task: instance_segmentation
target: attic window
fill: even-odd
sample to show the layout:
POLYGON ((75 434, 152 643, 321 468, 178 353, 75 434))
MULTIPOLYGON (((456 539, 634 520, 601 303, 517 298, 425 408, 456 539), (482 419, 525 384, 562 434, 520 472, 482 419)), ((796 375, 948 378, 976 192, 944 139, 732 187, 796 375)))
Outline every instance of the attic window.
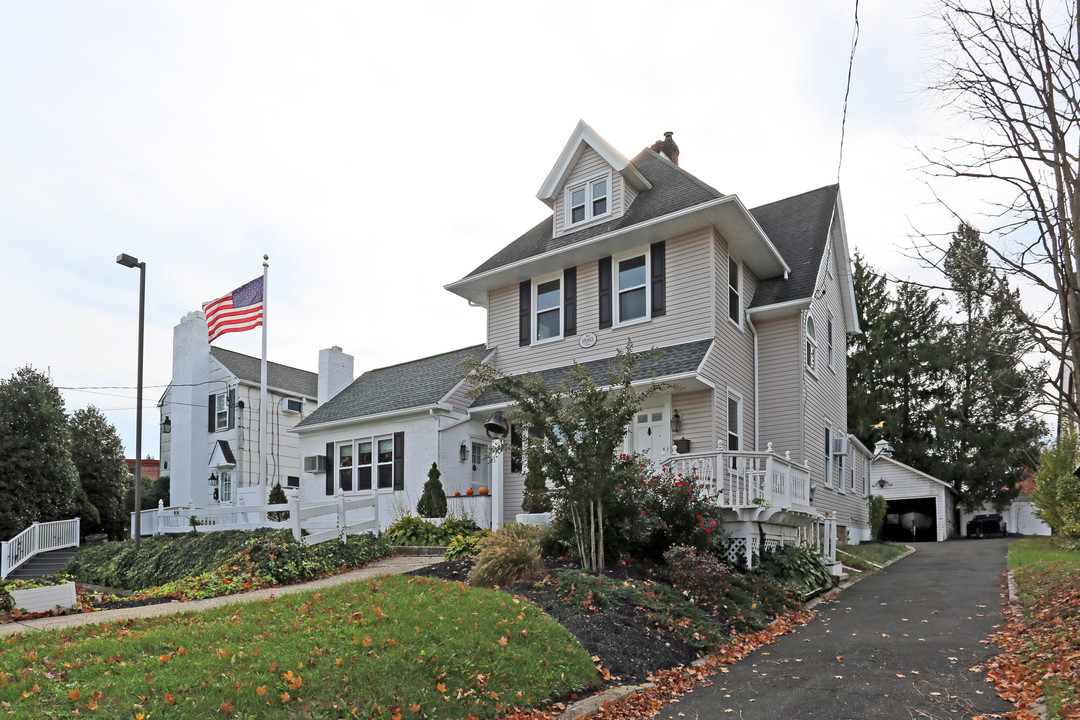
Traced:
POLYGON ((611 180, 610 175, 604 175, 579 184, 568 186, 566 193, 566 214, 568 227, 589 221, 609 214, 611 209, 610 196, 611 180))

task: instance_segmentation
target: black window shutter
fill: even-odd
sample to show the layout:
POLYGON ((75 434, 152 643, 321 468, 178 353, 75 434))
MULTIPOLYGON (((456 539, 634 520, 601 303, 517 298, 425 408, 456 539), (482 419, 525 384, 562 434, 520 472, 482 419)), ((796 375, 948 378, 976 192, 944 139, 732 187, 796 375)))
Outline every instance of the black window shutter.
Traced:
POLYGON ((405 482, 404 473, 404 432, 395 432, 393 435, 393 450, 394 454, 393 463, 393 489, 396 491, 403 491, 405 482))
POLYGON ((666 314, 666 304, 665 265, 666 259, 665 242, 661 241, 652 244, 650 249, 651 257, 651 310, 652 317, 658 317, 666 314))
POLYGON ((334 495, 335 491, 335 479, 336 475, 335 466, 335 444, 331 442, 326 444, 326 459, 325 463, 326 477, 326 495, 334 495))
POLYGON ((216 429, 216 394, 210 394, 208 398, 208 432, 214 432, 216 429))
POLYGON ((510 469, 511 473, 521 473, 523 468, 522 455, 522 439, 519 428, 516 424, 511 426, 510 433, 510 443, 511 447, 510 456, 510 469))
POLYGON ((612 260, 610 256, 598 260, 598 283, 599 305, 599 328, 612 328, 612 260))
POLYGON ((519 346, 528 346, 531 342, 531 281, 522 281, 519 286, 519 346))
POLYGON ((563 331, 564 337, 576 334, 576 267, 571 268, 566 268, 563 275, 564 311, 564 326, 563 331))
POLYGON ((228 414, 228 428, 231 429, 235 428, 236 390, 231 388, 228 392, 227 400, 228 414))

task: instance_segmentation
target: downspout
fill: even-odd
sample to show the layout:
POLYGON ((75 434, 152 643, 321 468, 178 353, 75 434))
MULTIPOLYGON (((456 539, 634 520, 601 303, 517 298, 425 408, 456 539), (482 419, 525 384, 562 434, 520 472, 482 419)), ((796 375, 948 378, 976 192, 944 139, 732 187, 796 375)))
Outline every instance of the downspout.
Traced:
POLYGON ((438 464, 441 460, 440 446, 441 440, 440 433, 441 435, 441 426, 440 417, 435 412, 435 408, 429 408, 429 415, 435 420, 436 426, 436 463, 438 464))
POLYGON ((754 375, 753 380, 754 412, 754 448, 755 452, 759 451, 759 350, 758 333, 748 313, 745 317, 749 328, 753 336, 754 375))

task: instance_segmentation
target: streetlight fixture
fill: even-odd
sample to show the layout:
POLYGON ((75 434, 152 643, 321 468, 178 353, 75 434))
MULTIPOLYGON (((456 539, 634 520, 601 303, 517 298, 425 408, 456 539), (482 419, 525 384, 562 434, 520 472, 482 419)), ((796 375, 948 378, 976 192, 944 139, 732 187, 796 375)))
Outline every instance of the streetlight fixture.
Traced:
POLYGON ((140 272, 138 346, 137 375, 136 441, 135 458, 134 519, 135 551, 139 551, 141 540, 141 481, 142 459, 142 414, 143 392, 144 321, 145 309, 145 263, 132 256, 122 253, 117 257, 116 262, 121 265, 130 268, 138 268, 140 272))

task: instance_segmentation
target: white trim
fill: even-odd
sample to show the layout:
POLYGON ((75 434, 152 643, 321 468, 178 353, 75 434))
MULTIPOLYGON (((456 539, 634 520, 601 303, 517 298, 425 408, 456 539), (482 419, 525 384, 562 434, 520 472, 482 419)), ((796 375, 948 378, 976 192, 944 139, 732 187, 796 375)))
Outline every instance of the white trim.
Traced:
POLYGON ((725 449, 731 452, 730 441, 733 434, 738 440, 739 447, 734 452, 746 451, 745 443, 744 408, 743 395, 728 385, 726 389, 725 406, 725 424, 727 428, 726 437, 725 449), (737 408, 737 413, 738 431, 734 433, 731 432, 730 421, 730 403, 733 398, 736 402, 737 408))
POLYGON ((880 455, 875 460, 875 462, 882 460, 888 461, 899 467, 912 472, 926 479, 930 480, 939 484, 951 491, 956 492, 953 486, 939 479, 900 462, 891 457, 884 455, 880 455))
MULTIPOLYGON (((466 379, 463 377, 457 381, 451 389, 440 399, 440 403, 449 403, 449 399, 460 390, 462 386, 466 383, 466 379)), ((497 352, 497 348, 489 351, 487 355, 483 358, 482 363, 486 364, 493 359, 497 352)))
POLYGON ((784 314, 788 311, 800 311, 808 309, 812 303, 812 298, 805 298, 762 306, 745 308, 745 314, 752 316, 756 316, 769 317, 784 314))
POLYGON ((531 330, 530 345, 537 345, 560 340, 564 337, 564 304, 565 298, 564 275, 560 273, 555 273, 533 279, 531 287, 531 330), (538 306, 538 289, 539 285, 558 281, 559 289, 559 301, 557 306, 553 308, 547 308, 541 311, 538 306), (539 325, 537 321, 540 312, 549 313, 555 311, 558 319, 558 334, 542 339, 538 338, 539 325))
POLYGON ((537 194, 537 198, 553 207, 556 193, 580 158, 583 143, 589 145, 606 162, 616 171, 620 173, 638 192, 652 188, 649 182, 625 156, 620 153, 583 120, 579 120, 574 130, 537 194))
POLYGON ((609 219, 613 213, 612 201, 613 197, 613 174, 608 170, 582 180, 571 185, 567 184, 564 189, 563 231, 576 230, 587 226, 596 221, 609 219), (606 209, 604 213, 593 215, 593 205, 596 199, 593 195, 593 186, 600 182, 605 182, 607 188, 605 197, 606 201, 606 209), (584 215, 582 220, 573 223, 572 212, 574 206, 571 201, 572 193, 579 189, 583 191, 585 196, 583 205, 584 215))
POLYGON ((406 408, 371 415, 357 416, 300 427, 287 428, 286 430, 299 435, 331 429, 353 424, 393 418, 415 414, 423 414, 433 409, 440 410, 452 411, 452 407, 444 403, 441 402, 406 408))
MULTIPOLYGON (((612 329, 651 320, 652 316, 651 267, 651 251, 649 246, 645 248, 631 251, 612 257, 612 329), (639 257, 644 257, 644 281, 640 287, 644 290, 645 302, 645 311, 643 316, 633 318, 629 320, 622 320, 620 309, 620 297, 622 290, 620 283, 619 263, 639 257)), ((637 289, 637 285, 630 289, 637 289)))
POLYGON ((845 287, 847 292, 841 292, 841 298, 843 302, 845 319, 848 333, 862 333, 856 310, 856 302, 854 292, 854 283, 850 265, 850 255, 840 191, 838 187, 835 203, 834 214, 834 220, 838 220, 839 226, 839 245, 837 249, 838 271, 841 285, 845 287), (843 262, 839 262, 841 253, 843 262))
POLYGON ((833 463, 833 458, 831 445, 834 438, 834 432, 832 424, 830 420, 826 418, 823 422, 824 428, 826 432, 825 445, 826 445, 824 483, 825 487, 833 488, 833 475, 832 471, 833 463))

